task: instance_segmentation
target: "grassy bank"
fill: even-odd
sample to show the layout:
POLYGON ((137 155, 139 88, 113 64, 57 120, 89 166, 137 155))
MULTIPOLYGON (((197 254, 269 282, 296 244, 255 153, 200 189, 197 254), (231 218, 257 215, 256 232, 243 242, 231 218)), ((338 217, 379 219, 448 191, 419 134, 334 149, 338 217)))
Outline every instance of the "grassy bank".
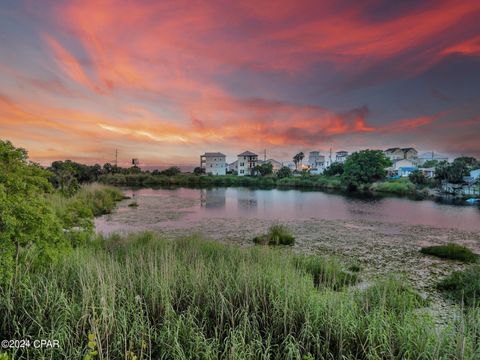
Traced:
POLYGON ((168 241, 150 233, 123 238, 116 236, 78 248, 47 269, 34 272, 23 266, 21 280, 17 286, 0 288, 0 334, 2 338, 59 339, 61 348, 47 351, 33 348, 16 350, 10 353, 13 357, 26 356, 30 358, 80 358, 94 351, 98 352, 97 358, 232 359, 421 359, 452 358, 474 359, 480 356, 480 314, 478 309, 471 309, 457 319, 440 328, 436 328, 429 314, 420 310, 426 303, 403 282, 395 279, 382 280, 364 290, 350 287, 352 276, 333 260, 300 256, 288 251, 261 246, 246 248, 223 245, 194 237, 168 241))
POLYGON ((381 193, 386 193, 400 195, 410 195, 415 194, 417 190, 415 185, 407 178, 403 178, 401 179, 393 180, 389 180, 382 182, 373 183, 370 187, 370 191, 381 193))
POLYGON ((294 177, 289 177, 280 179, 275 176, 256 177, 228 175, 224 176, 198 176, 191 174, 182 174, 174 176, 155 175, 147 174, 136 174, 128 175, 117 174, 113 175, 104 175, 99 178, 99 181, 105 184, 120 186, 174 186, 197 187, 209 187, 218 186, 232 187, 236 186, 257 187, 270 187, 324 189, 342 189, 343 187, 339 177, 331 177, 319 175, 309 175, 294 177))
POLYGON ((47 199, 59 220, 64 231, 64 235, 67 239, 69 244, 73 246, 77 246, 86 243, 94 235, 94 217, 109 213, 113 210, 117 202, 123 199, 124 196, 122 191, 115 187, 98 184, 89 184, 81 187, 80 190, 73 195, 68 197, 58 192, 48 195, 47 199))

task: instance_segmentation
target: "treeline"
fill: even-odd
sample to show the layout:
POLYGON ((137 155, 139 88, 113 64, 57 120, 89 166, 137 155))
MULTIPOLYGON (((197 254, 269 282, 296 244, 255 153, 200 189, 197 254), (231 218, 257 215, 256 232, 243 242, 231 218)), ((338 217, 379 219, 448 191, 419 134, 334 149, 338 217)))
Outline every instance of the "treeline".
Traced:
POLYGON ((137 166, 126 168, 106 163, 102 167, 100 164, 88 165, 75 162, 71 160, 55 161, 47 169, 50 173, 49 180, 53 186, 59 189, 63 193, 68 194, 72 194, 79 190, 81 184, 97 182, 101 176, 110 175, 117 175, 121 176, 132 175, 147 174, 155 176, 163 175, 164 176, 174 176, 181 173, 180 169, 176 167, 171 167, 165 170, 143 171, 137 166))
POLYGON ((116 201, 124 197, 118 189, 101 185, 92 185, 75 189, 71 186, 67 194, 59 183, 59 190, 50 181, 55 174, 29 161, 27 150, 16 148, 8 141, 0 141, 0 286, 10 282, 17 283, 19 268, 24 265, 36 269, 56 261, 78 244, 83 243, 94 234, 93 216, 113 210, 116 201))

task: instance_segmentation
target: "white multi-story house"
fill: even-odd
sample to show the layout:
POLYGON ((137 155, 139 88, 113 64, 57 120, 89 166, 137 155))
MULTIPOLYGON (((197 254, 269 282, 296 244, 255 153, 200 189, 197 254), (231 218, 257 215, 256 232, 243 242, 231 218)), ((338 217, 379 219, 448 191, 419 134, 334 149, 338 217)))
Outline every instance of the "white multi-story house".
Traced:
POLYGON ((245 151, 237 156, 237 172, 238 176, 252 175, 254 174, 254 170, 256 166, 258 163, 258 155, 254 153, 249 151, 245 151))
POLYGON ((319 151, 311 151, 309 154, 308 161, 308 165, 311 173, 314 174, 319 174, 323 173, 326 164, 325 161, 325 156, 321 155, 319 151))
POLYGON ((219 152, 207 152, 200 156, 200 167, 205 170, 205 174, 220 175, 226 175, 226 155, 219 152))
POLYGON ((335 153, 337 154, 336 155, 335 160, 337 162, 344 163, 349 155, 350 154, 346 151, 339 151, 335 153))

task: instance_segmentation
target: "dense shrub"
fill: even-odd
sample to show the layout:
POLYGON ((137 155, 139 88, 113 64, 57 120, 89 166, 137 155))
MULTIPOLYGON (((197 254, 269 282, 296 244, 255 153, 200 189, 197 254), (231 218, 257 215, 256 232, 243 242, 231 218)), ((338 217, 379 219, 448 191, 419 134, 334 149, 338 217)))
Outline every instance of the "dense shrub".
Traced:
POLYGON ((438 284, 438 288, 449 293, 450 296, 457 301, 462 302, 466 305, 471 306, 480 306, 480 265, 472 265, 463 271, 458 271, 453 273, 438 284))
POLYGON ((253 240, 255 243, 265 245, 294 245, 295 239, 288 228, 284 225, 275 224, 271 226, 268 231, 267 234, 256 236, 253 240))
POLYGON ((450 244, 435 246, 423 247, 420 251, 421 253, 447 259, 458 260, 465 262, 476 262, 479 256, 466 247, 452 243, 448 243, 450 244))

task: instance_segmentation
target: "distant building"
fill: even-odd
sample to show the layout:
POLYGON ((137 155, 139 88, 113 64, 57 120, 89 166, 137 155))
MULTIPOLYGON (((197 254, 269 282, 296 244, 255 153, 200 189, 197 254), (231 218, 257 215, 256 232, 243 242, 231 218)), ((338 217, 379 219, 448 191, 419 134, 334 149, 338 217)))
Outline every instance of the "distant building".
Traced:
POLYGON ((476 181, 480 180, 480 169, 478 169, 470 171, 470 176, 472 179, 472 180, 476 181))
POLYGON ((433 152, 426 152, 419 155, 418 156, 418 165, 422 166, 425 162, 433 160, 440 162, 443 161, 447 161, 447 163, 449 159, 448 156, 437 153, 433 152))
POLYGON ((325 157, 324 155, 321 155, 319 151, 311 151, 309 154, 308 161, 308 165, 310 169, 310 173, 315 174, 322 174, 326 166, 325 157))
POLYGON ((434 178, 435 176, 435 168, 431 167, 432 168, 422 168, 420 169, 424 175, 425 177, 430 178, 434 178))
POLYGON ((238 160, 237 160, 233 162, 229 164, 228 165, 228 172, 237 174, 238 172, 238 160))
POLYGON ((293 171, 297 169, 296 168, 295 163, 291 161, 288 161, 283 163, 283 166, 287 167, 291 170, 293 171))
POLYGON ((416 163, 414 161, 406 159, 402 159, 394 161, 393 166, 389 169, 388 169, 393 175, 397 175, 401 177, 407 177, 409 174, 417 169, 416 163))
POLYGON ((258 155, 254 153, 249 151, 246 151, 242 153, 237 155, 238 160, 237 158, 238 163, 237 172, 238 176, 253 175, 254 173, 254 169, 258 163, 258 155))
POLYGON ((206 174, 219 175, 226 175, 226 155, 219 152, 207 152, 200 156, 200 167, 204 170, 206 174))
POLYGON ((396 147, 394 148, 390 148, 384 151, 384 154, 393 162, 397 161, 398 160, 405 159, 413 161, 416 165, 417 161, 418 153, 416 149, 409 147, 411 148, 400 148, 396 147))
POLYGON ((349 155, 350 154, 346 151, 338 151, 337 153, 336 151, 335 161, 337 162, 344 163, 347 158, 349 155))

